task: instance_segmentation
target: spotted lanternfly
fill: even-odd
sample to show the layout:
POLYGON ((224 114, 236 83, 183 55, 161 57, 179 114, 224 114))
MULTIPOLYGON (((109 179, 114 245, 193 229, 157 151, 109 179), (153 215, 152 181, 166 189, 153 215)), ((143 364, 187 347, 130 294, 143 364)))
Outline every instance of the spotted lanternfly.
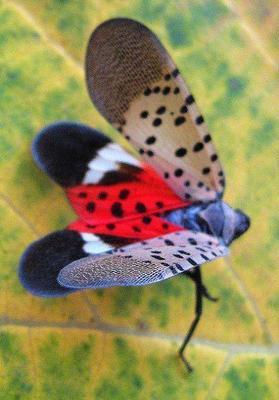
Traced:
POLYGON ((29 246, 22 257, 19 272, 20 279, 25 288, 33 294, 41 296, 64 296, 78 289, 147 285, 181 274, 188 275, 196 284, 196 316, 179 351, 180 356, 189 371, 191 368, 184 355, 184 350, 194 331, 202 312, 202 297, 215 301, 202 282, 200 265, 227 254, 229 244, 249 228, 249 219, 242 211, 233 209, 222 200, 225 182, 224 174, 208 129, 193 97, 172 60, 155 35, 140 23, 127 19, 113 19, 102 24, 93 33, 89 41, 86 57, 86 81, 92 101, 103 116, 128 139, 141 155, 140 161, 104 135, 89 127, 76 123, 60 122, 47 127, 35 138, 33 145, 33 155, 40 168, 65 189, 66 195, 79 218, 65 229, 51 234, 29 246))

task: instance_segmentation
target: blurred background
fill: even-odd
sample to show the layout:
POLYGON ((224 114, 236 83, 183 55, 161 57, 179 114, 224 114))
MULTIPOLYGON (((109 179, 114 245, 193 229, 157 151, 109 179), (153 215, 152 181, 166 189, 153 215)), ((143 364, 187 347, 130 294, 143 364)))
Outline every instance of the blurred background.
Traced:
POLYGON ((1 0, 0 5, 0 249, 0 399, 98 399, 102 400, 225 399, 278 399, 278 320, 279 297, 278 290, 278 244, 279 228, 278 205, 278 147, 276 101, 278 97, 276 33, 278 38, 277 2, 260 0, 177 0, 167 2, 163 0, 40 0, 1 0), (194 315, 194 285, 182 276, 146 288, 118 288, 72 294, 64 299, 40 299, 27 294, 18 282, 16 271, 20 255, 30 242, 50 232, 64 227, 75 218, 60 189, 36 168, 31 156, 30 147, 32 139, 42 127, 57 120, 74 120, 89 124, 119 141, 119 136, 102 118, 91 104, 85 87, 83 61, 88 37, 100 22, 115 16, 128 16, 144 23, 155 32, 171 54, 192 90, 213 134, 227 177, 225 200, 242 209, 252 218, 252 226, 248 233, 233 244, 230 258, 205 265, 203 269, 204 280, 212 294, 220 298, 218 303, 205 302, 203 317, 187 354, 196 371, 188 376, 175 353, 194 315))

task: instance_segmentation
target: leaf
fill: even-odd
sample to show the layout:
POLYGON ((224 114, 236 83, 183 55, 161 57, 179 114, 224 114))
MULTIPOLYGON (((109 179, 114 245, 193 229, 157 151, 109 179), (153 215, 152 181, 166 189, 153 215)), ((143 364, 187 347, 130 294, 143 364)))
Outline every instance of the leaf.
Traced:
MULTIPOLYGON (((269 27, 274 17, 262 17, 263 26, 256 17, 263 14, 261 3, 251 11, 247 2, 195 1, 173 2, 137 0, 133 2, 84 0, 80 2, 24 0, 20 2, 2 1, 0 5, 1 96, 0 101, 0 208, 1 228, 0 315, 1 321, 0 344, 0 399, 127 399, 212 399, 277 398, 278 350, 275 345, 278 322, 276 315, 279 303, 276 291, 278 251, 278 226, 277 209, 278 187, 274 182, 276 168, 275 157, 278 144, 275 140, 276 118, 274 106, 276 94, 273 39, 273 32, 269 27), (204 280, 211 293, 221 298, 217 304, 205 302, 204 316, 189 350, 189 359, 196 370, 190 377, 186 374, 176 355, 177 348, 193 317, 194 289, 190 281, 180 277, 147 288, 123 288, 77 293, 63 299, 40 299, 28 295, 18 283, 16 271, 20 254, 31 241, 53 230, 62 228, 74 218, 61 190, 36 168, 30 154, 30 144, 37 131, 47 124, 59 119, 77 120, 94 126, 119 139, 91 105, 85 89, 82 62, 89 33, 99 22, 118 15, 138 18, 154 30, 167 46, 193 90, 214 135, 228 178, 227 202, 245 210, 252 218, 252 229, 232 246, 232 259, 211 263, 203 268, 204 280)), ((271 15, 274 7, 270 1, 265 7, 271 15)))

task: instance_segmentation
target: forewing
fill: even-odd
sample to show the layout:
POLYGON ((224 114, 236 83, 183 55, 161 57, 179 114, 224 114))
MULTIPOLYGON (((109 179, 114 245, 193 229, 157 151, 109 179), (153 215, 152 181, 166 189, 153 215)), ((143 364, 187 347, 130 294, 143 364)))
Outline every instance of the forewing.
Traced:
POLYGON ((180 231, 152 239, 130 245, 114 250, 112 255, 83 258, 68 265, 61 271, 58 277, 58 283, 65 287, 78 289, 87 288, 102 288, 116 286, 137 286, 149 284, 164 280, 199 265, 227 254, 227 248, 223 246, 214 238, 205 234, 196 233, 189 231, 180 231))
POLYGON ((183 80, 173 61, 155 35, 148 29, 138 22, 127 19, 113 19, 102 24, 93 32, 88 45, 86 63, 87 84, 90 95, 96 106, 103 115, 130 140, 143 157, 147 160, 166 181, 169 185, 181 198, 205 201, 213 200, 222 194, 224 186, 224 178, 222 169, 206 124, 196 105, 193 97, 183 80))

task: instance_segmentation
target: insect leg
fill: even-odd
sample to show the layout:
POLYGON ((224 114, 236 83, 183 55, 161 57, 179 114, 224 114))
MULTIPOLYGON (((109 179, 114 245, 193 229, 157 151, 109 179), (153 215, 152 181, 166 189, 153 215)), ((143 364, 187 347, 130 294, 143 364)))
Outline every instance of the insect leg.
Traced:
MULTIPOLYGON (((207 299, 214 302, 216 302, 220 299, 217 297, 215 297, 210 294, 207 288, 203 283, 202 286, 202 295, 207 299)), ((196 276, 195 274, 196 268, 194 268, 192 269, 187 271, 182 274, 190 278, 195 282, 196 276)))
POLYGON ((209 293, 207 288, 205 287, 207 286, 202 285, 203 296, 209 300, 213 302, 217 302, 219 299, 218 297, 214 297, 209 293))
POLYGON ((196 285, 196 298, 195 313, 195 317, 191 324, 190 328, 189 329, 179 350, 179 355, 183 362, 189 372, 191 372, 193 369, 187 360, 183 353, 193 334, 196 328, 202 314, 202 304, 203 288, 200 267, 196 267, 191 273, 191 277, 195 283, 196 285))

